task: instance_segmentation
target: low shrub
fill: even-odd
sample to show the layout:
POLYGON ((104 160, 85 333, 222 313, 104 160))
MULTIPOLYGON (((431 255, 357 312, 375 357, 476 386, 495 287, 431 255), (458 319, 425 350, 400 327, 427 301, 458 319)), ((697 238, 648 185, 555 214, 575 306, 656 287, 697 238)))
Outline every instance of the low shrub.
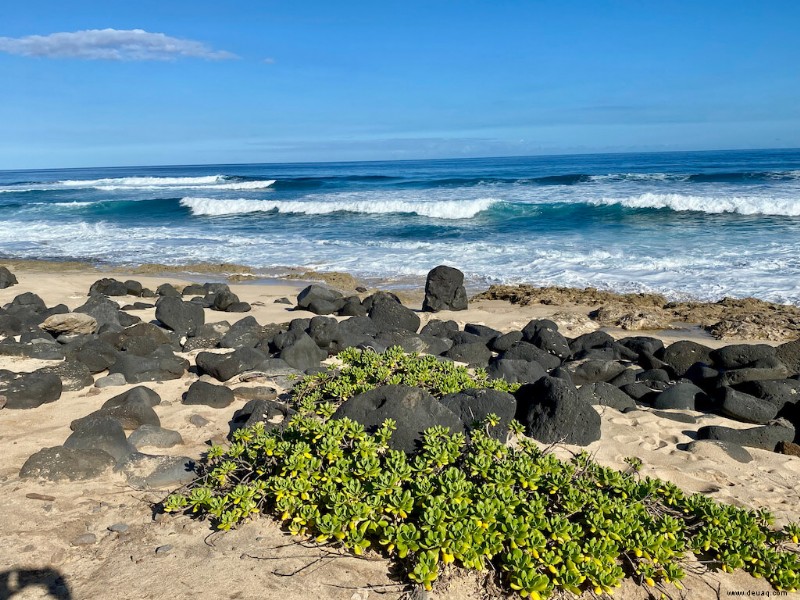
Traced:
POLYGON ((301 411, 326 413, 348 398, 383 385, 395 384, 423 388, 437 398, 467 389, 481 388, 512 392, 519 388, 520 384, 507 382, 503 379, 489 379, 485 369, 470 370, 447 360, 441 360, 431 355, 407 354, 397 345, 381 353, 353 348, 349 348, 336 355, 342 366, 303 378, 292 388, 293 399, 301 411))
MULTIPOLYGON (((453 563, 474 570, 493 568, 502 573, 504 582, 523 597, 545 599, 555 591, 610 593, 627 577, 666 593, 668 583, 681 588, 684 559, 690 551, 711 567, 729 571, 741 568, 770 582, 778 591, 800 588, 800 557, 797 546, 800 525, 794 524, 775 530, 772 516, 764 510, 746 510, 716 502, 701 494, 687 495, 671 483, 637 475, 637 463, 625 473, 598 465, 585 452, 563 462, 523 437, 513 448, 476 429, 469 439, 439 427, 427 430, 421 452, 411 457, 387 447, 395 423, 387 422, 373 435, 353 420, 331 420, 324 414, 299 413, 281 429, 266 430, 263 424, 236 431, 230 447, 213 446, 204 458, 199 479, 183 491, 165 499, 164 510, 210 518, 217 529, 227 530, 263 512, 277 517, 293 535, 312 536, 320 543, 336 544, 358 555, 371 548, 402 562, 410 579, 430 589, 445 564, 453 563)), ((370 355, 350 353, 347 359, 359 363, 341 371, 354 389, 386 383, 399 372, 364 373, 360 361, 375 361, 370 355)), ((336 377, 319 386, 307 384, 300 392, 302 402, 317 402, 341 392, 327 387, 336 377)), ((427 388, 443 392, 451 387, 451 373, 427 388)), ((414 380, 413 367, 399 376, 414 380)))

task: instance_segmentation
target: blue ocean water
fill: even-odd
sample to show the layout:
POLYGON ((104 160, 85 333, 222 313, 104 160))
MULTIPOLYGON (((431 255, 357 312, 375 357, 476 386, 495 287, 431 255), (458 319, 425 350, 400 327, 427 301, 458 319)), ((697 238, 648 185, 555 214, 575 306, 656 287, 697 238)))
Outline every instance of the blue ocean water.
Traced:
POLYGON ((628 154, 352 163, 177 166, 24 171, 0 171, 0 257, 86 260, 109 264, 223 262, 247 264, 277 275, 288 267, 343 271, 398 283, 419 282, 431 267, 445 263, 461 268, 474 286, 497 282, 523 282, 544 285, 589 286, 620 291, 659 291, 673 298, 719 299, 724 296, 751 296, 800 305, 800 150, 628 154))

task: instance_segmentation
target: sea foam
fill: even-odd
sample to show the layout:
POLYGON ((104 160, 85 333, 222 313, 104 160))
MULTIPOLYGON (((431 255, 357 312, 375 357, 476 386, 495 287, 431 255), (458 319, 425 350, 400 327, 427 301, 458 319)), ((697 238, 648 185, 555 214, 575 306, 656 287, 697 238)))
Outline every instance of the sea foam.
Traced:
POLYGON ((255 200, 243 199, 225 200, 197 197, 186 197, 181 200, 180 205, 190 209, 195 216, 218 216, 264 212, 295 213, 311 215, 321 215, 342 212, 374 214, 409 213, 437 219, 469 219, 501 202, 499 199, 489 198, 462 201, 454 200, 425 201, 383 200, 286 201, 255 200))
POLYGON ((779 198, 764 196, 710 196, 688 195, 673 193, 645 193, 640 195, 618 198, 605 198, 590 200, 589 204, 610 206, 619 205, 629 208, 642 209, 668 209, 676 211, 693 211, 713 214, 730 213, 746 215, 800 216, 800 200, 787 198, 779 198))

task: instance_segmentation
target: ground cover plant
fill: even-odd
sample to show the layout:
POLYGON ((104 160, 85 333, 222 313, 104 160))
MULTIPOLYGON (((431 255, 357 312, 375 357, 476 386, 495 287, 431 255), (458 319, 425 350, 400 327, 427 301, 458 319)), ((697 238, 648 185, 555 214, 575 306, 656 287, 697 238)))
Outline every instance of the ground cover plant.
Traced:
POLYGON ((262 424, 235 432, 230 447, 213 446, 205 456, 197 482, 164 500, 165 510, 209 517, 216 528, 226 530, 262 513, 276 516, 293 535, 312 536, 320 544, 338 545, 356 554, 373 549, 401 562, 411 580, 429 589, 448 563, 475 570, 495 568, 505 584, 523 597, 546 598, 556 591, 610 593, 627 577, 668 595, 671 585, 680 588, 688 553, 692 553, 710 567, 730 571, 741 568, 784 591, 800 588, 799 524, 774 529, 772 516, 764 510, 746 510, 716 502, 701 494, 686 495, 672 483, 638 475, 639 461, 631 458, 626 472, 600 466, 585 451, 564 462, 519 435, 519 423, 512 422, 510 434, 516 443, 508 446, 486 433, 495 421, 491 415, 467 437, 436 426, 426 431, 421 450, 412 456, 388 447, 395 423, 388 421, 372 434, 355 421, 330 419, 332 400, 399 376, 422 382, 435 394, 450 393, 453 385, 485 384, 483 379, 449 365, 444 376, 416 372, 420 364, 434 366, 426 359, 392 351, 383 356, 348 351, 342 366, 326 378, 314 376, 298 383, 296 397, 303 410, 282 428, 268 429, 262 424), (364 373, 388 361, 399 368, 364 373))

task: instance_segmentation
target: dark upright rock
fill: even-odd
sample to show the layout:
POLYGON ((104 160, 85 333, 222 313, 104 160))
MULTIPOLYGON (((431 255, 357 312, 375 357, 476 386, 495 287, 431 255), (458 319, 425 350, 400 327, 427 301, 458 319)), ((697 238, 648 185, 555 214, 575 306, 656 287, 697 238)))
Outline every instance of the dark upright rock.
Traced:
POLYGON ((435 312, 443 310, 466 310, 468 304, 466 292, 463 284, 464 276, 460 270, 442 265, 434 268, 428 273, 422 310, 428 312, 435 312))

